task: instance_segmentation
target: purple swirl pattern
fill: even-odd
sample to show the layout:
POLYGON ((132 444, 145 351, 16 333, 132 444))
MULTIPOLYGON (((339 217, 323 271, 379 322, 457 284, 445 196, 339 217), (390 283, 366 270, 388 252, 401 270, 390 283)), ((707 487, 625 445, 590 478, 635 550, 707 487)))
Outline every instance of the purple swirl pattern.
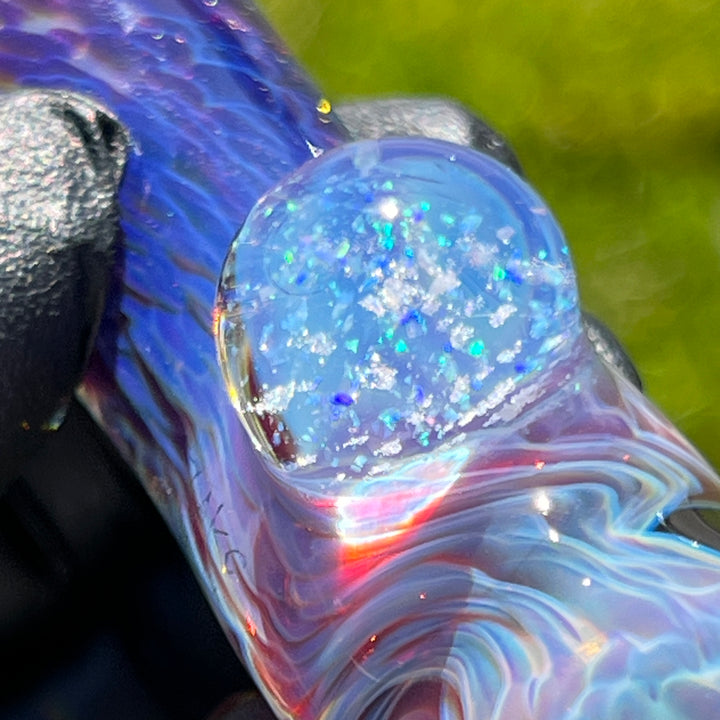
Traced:
POLYGON ((459 441, 407 459, 403 471, 415 484, 386 482, 378 494, 307 493, 293 485, 293 467, 272 473, 246 433, 226 391, 214 344, 216 288, 228 246, 255 202, 291 170, 344 139, 319 97, 253 8, 246 2, 13 0, 0 4, 0 64, 4 88, 46 87, 84 92, 108 106, 130 130, 134 144, 120 198, 126 243, 118 270, 118 291, 107 316, 81 398, 134 467, 183 546, 232 642, 280 717, 302 720, 483 720, 617 720, 621 718, 706 719, 720 708, 720 554, 692 540, 657 531, 664 518, 688 502, 718 507, 720 482, 711 469, 646 399, 598 359, 581 335, 567 340, 564 352, 542 375, 543 393, 507 423, 469 429, 459 441))

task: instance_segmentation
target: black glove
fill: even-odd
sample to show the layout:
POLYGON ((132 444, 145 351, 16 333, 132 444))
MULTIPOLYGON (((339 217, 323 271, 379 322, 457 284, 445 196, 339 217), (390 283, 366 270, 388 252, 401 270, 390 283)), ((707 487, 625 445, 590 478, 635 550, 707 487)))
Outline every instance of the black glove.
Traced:
MULTIPOLYGON (((82 371, 102 309, 118 239, 117 189, 121 180, 128 135, 116 120, 84 98, 68 94, 35 92, 10 94, 0 102, 0 121, 4 130, 0 160, 0 273, 3 302, 0 311, 0 485, 7 488, 0 509, 0 664, 7 669, 0 699, 0 718, 29 719, 56 716, 58 707, 73 718, 199 719, 224 697, 211 720, 260 720, 273 716, 257 694, 222 635, 174 543, 135 478, 70 394, 82 371), (67 409, 66 421, 56 433, 44 429, 67 409)), ((349 104, 336 110, 354 138, 418 134, 470 145, 522 172, 514 153, 497 133, 461 106, 449 101, 411 98, 349 104)), ((639 386, 638 375, 614 336, 595 319, 585 315, 586 330, 598 353, 639 386)))
POLYGON ((7 481, 21 458, 36 448, 43 429, 69 400, 86 359, 104 301, 118 227, 116 192, 125 164, 127 136, 119 123, 81 97, 58 93, 15 92, 0 98, 0 186, 2 193, 0 208, 0 289, 2 296, 0 315, 0 476, 7 481))

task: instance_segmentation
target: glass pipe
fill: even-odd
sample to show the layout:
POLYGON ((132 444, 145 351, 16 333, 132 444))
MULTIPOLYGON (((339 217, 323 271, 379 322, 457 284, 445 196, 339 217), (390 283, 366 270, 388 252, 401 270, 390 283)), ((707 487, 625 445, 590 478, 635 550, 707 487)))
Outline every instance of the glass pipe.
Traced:
POLYGON ((635 388, 597 356, 581 330, 574 271, 562 233, 541 198, 508 168, 474 151, 424 139, 349 143, 328 107, 249 4, 222 0, 129 2, 14 2, 0 4, 0 61, 7 90, 38 86, 83 92, 103 103, 129 129, 133 144, 120 194, 124 236, 118 283, 80 396, 139 475, 183 547, 233 645, 280 718, 395 720, 614 720, 626 718, 705 719, 720 709, 720 561, 717 517, 720 481, 699 455, 635 388))

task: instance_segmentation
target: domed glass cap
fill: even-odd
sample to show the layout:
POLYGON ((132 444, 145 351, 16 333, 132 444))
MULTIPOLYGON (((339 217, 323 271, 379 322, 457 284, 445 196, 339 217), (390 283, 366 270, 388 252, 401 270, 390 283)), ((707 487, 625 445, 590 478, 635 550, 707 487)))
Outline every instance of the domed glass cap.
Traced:
POLYGON ((220 282, 218 338, 221 360, 232 399, 257 447, 271 463, 366 473, 380 461, 402 454, 405 458, 449 442, 466 428, 508 421, 540 392, 533 380, 560 357, 580 331, 575 277, 562 232, 541 198, 507 167, 478 152, 427 139, 391 139, 348 144, 306 164, 260 200, 232 245, 220 282))

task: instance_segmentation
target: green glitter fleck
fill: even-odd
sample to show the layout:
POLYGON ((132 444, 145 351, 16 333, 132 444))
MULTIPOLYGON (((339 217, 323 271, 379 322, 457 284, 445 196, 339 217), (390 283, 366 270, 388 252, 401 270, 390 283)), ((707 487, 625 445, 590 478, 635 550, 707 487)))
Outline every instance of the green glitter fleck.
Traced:
POLYGON ((291 213, 296 211, 298 207, 296 203, 291 200, 286 202, 286 209, 291 213))
POLYGON ((547 252, 545 249, 541 249, 538 253, 538 258, 541 260, 545 260, 547 256, 547 252))
POLYGON ((428 431, 424 431, 419 435, 418 440, 420 444, 424 447, 427 447, 429 444, 430 432, 428 431))
POLYGON ((287 250, 284 254, 284 260, 287 265, 292 264, 294 260, 294 254, 291 250, 287 250))
POLYGON ((480 340, 474 340, 469 347, 469 354, 475 357, 481 356, 485 348, 484 343, 480 340))
POLYGON ((266 207, 263 213, 263 217, 267 218, 271 216, 274 210, 274 208, 270 207, 266 207))
POLYGON ((345 342, 345 348, 349 350, 354 353, 357 353, 359 345, 359 340, 357 339, 352 339, 354 340, 349 340, 345 342))
POLYGON ((336 254, 336 258, 340 259, 344 258, 347 254, 350 248, 350 243, 346 238, 340 245, 336 254))
POLYGON ((382 184, 382 189, 388 191, 393 190, 394 186, 393 182, 390 180, 388 180, 382 184))
POLYGON ((442 366, 446 365, 447 361, 447 357, 443 355, 439 357, 438 362, 439 365, 442 366))
POLYGON ((437 238, 438 245, 443 248, 452 246, 452 241, 447 238, 446 236, 442 235, 438 235, 437 238))
POLYGON ((397 352, 402 353, 406 352, 408 348, 407 344, 402 340, 399 340, 396 345, 395 348, 397 352))
POLYGON ((394 328, 390 328, 386 330, 384 334, 387 339, 392 339, 394 335, 394 328))
POLYGON ((430 203, 426 201, 424 201, 420 203, 420 207, 423 212, 426 212, 430 210, 430 203))
POLYGON ((448 213, 443 213, 440 218, 442 222, 449 226, 451 226, 455 224, 455 220, 456 220, 454 216, 448 213))
POLYGON ((506 271, 498 265, 495 265, 493 269, 493 279, 496 281, 503 281, 506 277, 506 271))
POLYGON ((380 414, 379 418, 385 425, 389 430, 394 431, 397 425, 398 420, 398 416, 396 412, 390 410, 386 410, 380 414))

